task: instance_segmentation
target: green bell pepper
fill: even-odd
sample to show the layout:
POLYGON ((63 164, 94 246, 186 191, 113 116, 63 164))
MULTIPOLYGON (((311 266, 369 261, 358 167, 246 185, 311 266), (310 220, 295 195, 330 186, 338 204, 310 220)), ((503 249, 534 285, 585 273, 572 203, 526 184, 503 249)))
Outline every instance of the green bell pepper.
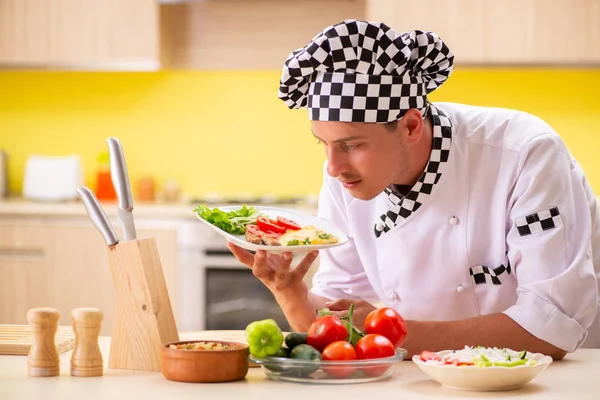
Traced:
POLYGON ((245 332, 250 354, 258 358, 262 358, 275 355, 280 349, 283 343, 284 339, 283 333, 277 324, 273 319, 264 319, 266 320, 255 321, 249 324, 246 328, 245 332))

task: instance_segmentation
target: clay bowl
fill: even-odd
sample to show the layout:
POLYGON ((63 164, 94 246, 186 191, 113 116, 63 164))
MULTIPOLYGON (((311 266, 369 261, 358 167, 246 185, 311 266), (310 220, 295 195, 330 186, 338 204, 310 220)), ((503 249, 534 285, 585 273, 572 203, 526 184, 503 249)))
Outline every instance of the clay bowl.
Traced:
POLYGON ((249 367, 248 359, 249 353, 249 346, 245 343, 210 340, 191 340, 165 343, 160 348, 160 366, 162 373, 166 379, 181 382, 206 383, 235 381, 244 379, 247 374, 249 367), (228 345, 234 345, 238 348, 223 350, 194 350, 172 349, 170 345, 193 344, 201 342, 228 345))

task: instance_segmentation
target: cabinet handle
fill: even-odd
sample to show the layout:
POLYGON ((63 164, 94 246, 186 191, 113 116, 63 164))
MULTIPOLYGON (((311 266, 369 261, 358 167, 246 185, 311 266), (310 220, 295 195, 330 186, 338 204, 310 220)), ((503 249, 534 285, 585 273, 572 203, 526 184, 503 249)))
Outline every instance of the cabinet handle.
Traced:
POLYGON ((45 257, 45 251, 42 249, 0 249, 0 261, 42 261, 45 257))

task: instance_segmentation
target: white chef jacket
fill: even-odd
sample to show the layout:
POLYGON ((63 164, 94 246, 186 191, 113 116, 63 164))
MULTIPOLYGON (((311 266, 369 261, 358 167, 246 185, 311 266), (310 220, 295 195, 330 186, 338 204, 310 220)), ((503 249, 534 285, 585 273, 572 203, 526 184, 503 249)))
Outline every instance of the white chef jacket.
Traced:
MULTIPOLYGON (((425 183, 420 180, 400 206, 393 204, 400 199, 388 190, 370 201, 353 198, 336 179, 324 172, 324 183, 320 194, 318 216, 343 230, 349 239, 348 243, 320 252, 320 266, 313 278, 312 293, 334 300, 342 298, 361 299, 394 308, 407 320, 436 321, 456 320, 503 312, 532 334, 568 352, 584 347, 600 347, 599 287, 600 269, 600 223, 596 198, 582 171, 557 134, 547 123, 527 113, 511 110, 434 102, 434 143, 444 122, 451 138, 446 161, 441 163, 437 178, 429 183, 429 193, 417 193, 425 183), (396 216, 401 208, 405 212, 393 222, 385 214, 396 216)), ((440 156, 433 152, 426 171, 440 156)))

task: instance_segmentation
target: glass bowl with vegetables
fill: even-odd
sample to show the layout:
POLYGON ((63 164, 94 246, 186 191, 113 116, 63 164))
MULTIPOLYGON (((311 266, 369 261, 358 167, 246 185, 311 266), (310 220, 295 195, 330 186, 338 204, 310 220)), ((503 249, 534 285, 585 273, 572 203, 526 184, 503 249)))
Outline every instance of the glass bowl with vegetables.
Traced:
POLYGON ((328 309, 318 310, 317 318, 311 325, 307 332, 291 332, 284 336, 274 322, 258 321, 260 324, 251 323, 246 330, 250 351, 249 360, 261 366, 266 376, 274 380, 326 384, 340 384, 369 382, 388 378, 394 373, 396 363, 402 361, 407 353, 405 349, 399 347, 406 335, 406 326, 403 319, 393 310, 385 308, 376 310, 370 314, 365 321, 365 331, 359 330, 353 323, 353 304, 347 314, 343 318, 334 317, 328 309))

